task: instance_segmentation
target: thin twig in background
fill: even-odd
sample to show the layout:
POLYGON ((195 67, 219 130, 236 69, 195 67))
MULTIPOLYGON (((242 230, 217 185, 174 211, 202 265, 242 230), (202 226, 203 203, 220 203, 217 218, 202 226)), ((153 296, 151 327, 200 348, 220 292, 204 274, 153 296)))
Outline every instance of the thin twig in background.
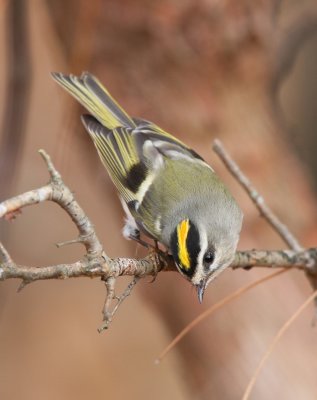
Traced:
MULTIPOLYGON (((214 140, 214 150, 225 164, 231 173, 246 191, 264 218, 290 247, 292 249, 296 251, 301 251, 303 248, 295 237, 286 226, 278 218, 267 205, 247 177, 243 174, 239 167, 231 158, 219 140, 214 140)), ((315 300, 315 304, 317 304, 316 291, 315 291, 309 298, 285 324, 273 339, 264 356, 260 362, 248 386, 244 395, 243 400, 247 399, 266 360, 268 358, 277 342, 290 325, 301 312, 311 301, 315 300)), ((316 262, 308 254, 307 257, 308 264, 313 268, 309 273, 309 268, 305 271, 306 275, 314 289, 316 289, 317 282, 316 277, 316 262)))
POLYGON ((266 351, 258 365, 248 385, 242 398, 242 400, 248 400, 248 399, 256 381, 258 376, 277 343, 290 326, 303 311, 317 296, 317 291, 316 289, 305 301, 296 311, 283 325, 274 337, 270 343, 266 351))
POLYGON ((223 145, 219 139, 214 140, 213 149, 224 163, 230 172, 232 174, 245 190, 261 214, 265 219, 280 236, 289 246, 292 250, 301 251, 302 247, 298 241, 295 237, 289 230, 286 225, 284 225, 272 211, 250 181, 240 169, 239 167, 229 155, 227 151, 224 149, 223 145))

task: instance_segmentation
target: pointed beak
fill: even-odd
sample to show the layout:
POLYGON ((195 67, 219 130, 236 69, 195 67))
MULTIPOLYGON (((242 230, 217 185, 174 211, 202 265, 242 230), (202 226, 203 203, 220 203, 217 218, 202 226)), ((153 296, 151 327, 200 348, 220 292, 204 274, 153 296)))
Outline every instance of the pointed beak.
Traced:
POLYGON ((197 285, 196 286, 198 298, 200 304, 202 303, 205 289, 205 283, 206 282, 202 281, 197 285))

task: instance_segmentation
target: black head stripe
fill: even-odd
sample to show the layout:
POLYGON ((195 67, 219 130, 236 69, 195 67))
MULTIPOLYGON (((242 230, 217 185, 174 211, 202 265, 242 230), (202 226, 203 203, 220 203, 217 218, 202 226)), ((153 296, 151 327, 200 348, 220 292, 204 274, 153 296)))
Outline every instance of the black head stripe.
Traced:
POLYGON ((195 271, 196 265, 197 267, 198 257, 201 249, 200 246, 200 237, 199 232, 195 225, 192 223, 190 223, 190 228, 187 239, 186 243, 191 262, 191 267, 190 269, 191 277, 195 271))
POLYGON ((170 249, 172 253, 174 260, 177 265, 180 265, 180 262, 178 254, 178 244, 177 231, 177 227, 176 227, 172 234, 170 242, 170 249))
POLYGON ((127 175, 125 184, 133 193, 137 192, 140 186, 145 179, 147 175, 147 169, 144 163, 140 162, 138 163, 133 165, 129 171, 127 175))
POLYGON ((189 229, 186 241, 186 245, 190 261, 190 267, 188 268, 182 265, 181 261, 179 257, 179 247, 177 231, 177 226, 172 235, 170 245, 170 249, 172 253, 174 259, 176 263, 179 267, 183 273, 189 277, 192 277, 195 272, 198 260, 198 256, 200 252, 200 239, 199 232, 195 225, 189 220, 189 229))

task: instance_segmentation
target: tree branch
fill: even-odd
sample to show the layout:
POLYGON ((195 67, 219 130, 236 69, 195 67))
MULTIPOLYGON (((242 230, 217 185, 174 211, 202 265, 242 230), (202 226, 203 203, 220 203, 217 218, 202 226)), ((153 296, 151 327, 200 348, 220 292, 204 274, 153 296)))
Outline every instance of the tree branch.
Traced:
MULTIPOLYGON (((22 290, 26 285, 37 280, 58 279, 64 279, 74 277, 100 277, 105 281, 108 292, 104 310, 104 323, 101 329, 108 327, 118 307, 131 292, 134 285, 130 285, 119 298, 115 295, 109 283, 119 276, 124 275, 133 275, 136 283, 138 277, 149 275, 155 276, 160 269, 167 266, 165 258, 152 252, 142 260, 123 258, 110 259, 104 251, 100 241, 90 220, 78 203, 70 189, 64 183, 59 173, 54 166, 49 156, 43 149, 39 151, 47 166, 50 176, 50 180, 48 184, 39 188, 26 192, 0 203, 0 216, 9 219, 15 218, 22 208, 28 206, 46 201, 53 201, 65 210, 77 227, 79 234, 78 238, 60 244, 58 246, 80 242, 86 247, 86 254, 82 259, 70 264, 63 264, 41 267, 31 267, 16 264, 0 241, 0 276, 0 280, 19 278, 23 281, 18 290, 22 290), (111 310, 112 300, 118 300, 117 305, 111 310)), ((172 269, 176 268, 173 264, 172 269)))
MULTIPOLYGON (((38 267, 34 267, 16 264, 12 260, 11 258, 6 260, 3 255, 6 251, 0 242, 0 254, 4 261, 0 265, 0 280, 19 279, 30 282, 39 280, 56 279, 62 279, 84 277, 107 279, 111 277, 116 278, 122 275, 143 277, 151 275, 155 276, 158 271, 177 271, 172 258, 162 255, 158 258, 151 253, 143 259, 119 258, 109 258, 103 253, 90 259, 86 256, 80 260, 73 263, 38 267)), ((313 263, 317 262, 317 249, 313 248, 299 252, 288 250, 280 250, 270 251, 254 250, 237 252, 234 261, 231 266, 234 269, 240 268, 249 269, 253 267, 294 268, 306 271, 311 273, 315 273, 315 267, 313 263)))
MULTIPOLYGON (((54 166, 49 156, 44 150, 39 150, 41 155, 47 166, 50 176, 49 184, 24 193, 0 203, 0 216, 12 220, 23 207, 47 201, 53 201, 65 210, 76 226, 79 232, 78 237, 72 240, 58 244, 60 246, 80 242, 86 247, 86 253, 83 258, 73 263, 38 267, 34 267, 16 264, 1 242, 0 245, 0 281, 17 278, 22 280, 19 291, 28 284, 38 280, 75 278, 80 277, 99 277, 106 283, 107 295, 103 311, 104 323, 99 330, 107 329, 117 309, 131 292, 139 278, 150 275, 155 276, 160 271, 177 271, 172 257, 159 250, 155 251, 151 250, 145 258, 139 260, 128 258, 109 258, 105 252, 101 243, 90 220, 78 203, 70 189, 66 186, 59 173, 54 166), (114 291, 115 279, 123 274, 135 277, 121 296, 117 296, 114 291), (118 302, 112 307, 113 301, 118 302)), ((215 141, 215 150, 221 157, 230 170, 245 188, 263 215, 293 249, 289 250, 261 251, 257 250, 237 252, 231 268, 273 267, 296 268, 304 271, 311 276, 316 277, 317 249, 303 249, 288 230, 265 204, 262 198, 225 151, 220 142, 215 141)))

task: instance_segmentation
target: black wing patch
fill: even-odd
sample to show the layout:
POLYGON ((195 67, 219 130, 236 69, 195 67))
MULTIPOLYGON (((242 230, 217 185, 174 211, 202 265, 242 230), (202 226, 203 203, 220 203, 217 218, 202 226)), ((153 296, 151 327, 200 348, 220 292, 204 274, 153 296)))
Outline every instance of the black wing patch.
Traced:
POLYGON ((126 185, 133 193, 137 193, 138 190, 142 183, 146 178, 148 171, 148 170, 145 164, 141 162, 138 163, 133 165, 128 172, 126 178, 126 185))

